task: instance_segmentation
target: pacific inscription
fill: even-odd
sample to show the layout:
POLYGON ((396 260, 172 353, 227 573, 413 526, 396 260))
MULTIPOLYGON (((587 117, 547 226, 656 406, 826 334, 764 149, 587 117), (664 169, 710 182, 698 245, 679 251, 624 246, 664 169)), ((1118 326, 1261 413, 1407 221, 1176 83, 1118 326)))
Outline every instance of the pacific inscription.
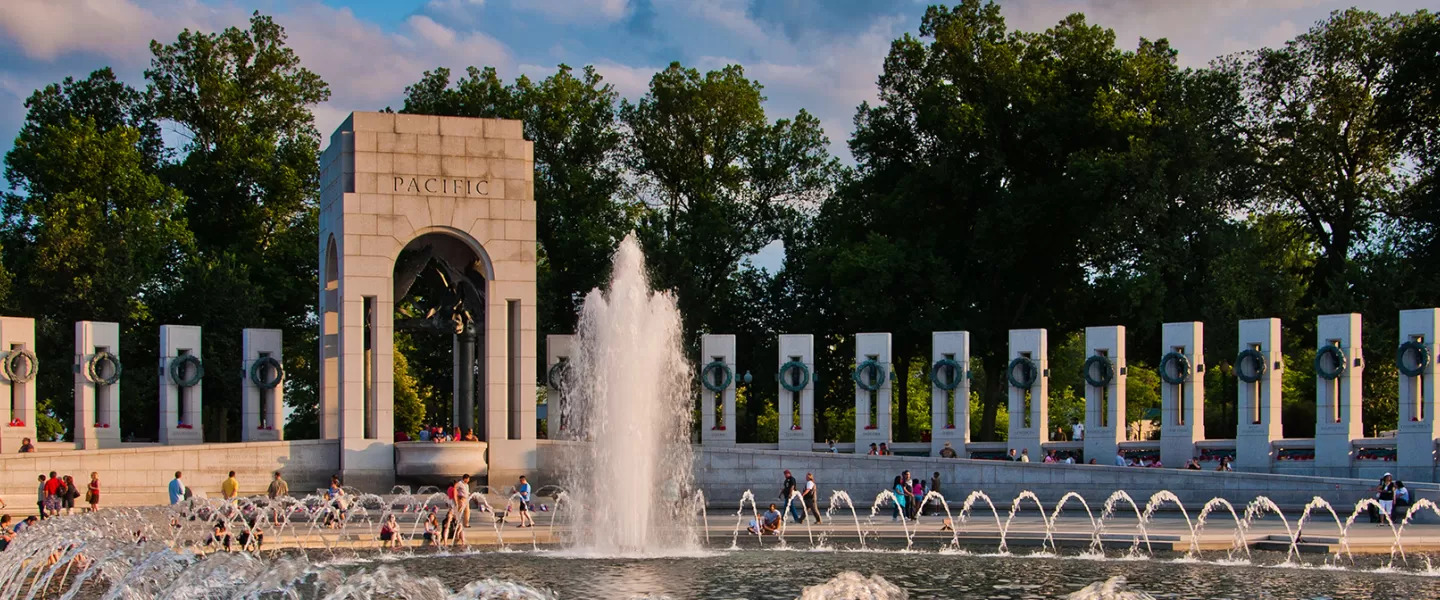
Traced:
POLYGON ((460 178, 391 176, 393 192, 398 194, 425 195, 488 196, 488 180, 482 179, 475 180, 460 178))

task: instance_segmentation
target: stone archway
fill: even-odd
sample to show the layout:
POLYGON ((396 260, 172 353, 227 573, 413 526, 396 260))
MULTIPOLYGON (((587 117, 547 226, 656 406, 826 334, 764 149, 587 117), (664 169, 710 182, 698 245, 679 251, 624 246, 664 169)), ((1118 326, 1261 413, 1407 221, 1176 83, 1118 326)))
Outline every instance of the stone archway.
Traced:
POLYGON ((347 484, 385 491, 395 476, 393 413, 393 348, 396 304, 413 285, 411 258, 426 247, 457 277, 471 282, 455 288, 457 295, 471 294, 468 321, 475 326, 484 378, 480 419, 488 446, 491 481, 508 481, 535 468, 535 209, 532 192, 533 144, 523 139, 519 121, 354 112, 335 132, 322 156, 320 233, 322 258, 320 291, 322 431, 325 437, 340 440, 340 465, 347 484))

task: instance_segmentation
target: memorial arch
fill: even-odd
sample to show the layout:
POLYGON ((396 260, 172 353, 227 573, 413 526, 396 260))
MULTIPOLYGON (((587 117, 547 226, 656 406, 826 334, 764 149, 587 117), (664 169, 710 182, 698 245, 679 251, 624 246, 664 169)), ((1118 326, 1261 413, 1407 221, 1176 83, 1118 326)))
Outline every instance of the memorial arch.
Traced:
POLYGON ((524 140, 519 121, 354 112, 335 132, 322 156, 320 233, 321 437, 339 440, 340 468, 347 484, 383 489, 397 472, 393 406, 393 343, 396 329, 455 337, 455 378, 453 423, 474 423, 483 445, 452 447, 470 454, 446 458, 468 472, 488 473, 491 481, 506 482, 535 468, 535 332, 535 206, 533 198, 533 143, 524 140), (396 314, 397 302, 424 293, 401 314, 396 314))

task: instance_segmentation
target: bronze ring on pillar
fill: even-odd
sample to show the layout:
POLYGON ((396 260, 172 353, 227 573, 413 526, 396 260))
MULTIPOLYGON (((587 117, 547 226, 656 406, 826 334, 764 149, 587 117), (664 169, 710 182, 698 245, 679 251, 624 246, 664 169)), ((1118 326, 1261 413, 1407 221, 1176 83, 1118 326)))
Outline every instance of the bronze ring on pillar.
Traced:
POLYGON ((733 372, 724 362, 716 360, 709 363, 702 368, 701 375, 701 381, 704 387, 711 392, 719 393, 728 388, 733 380, 733 372))
POLYGON ((1415 377, 1421 375, 1430 362, 1430 352, 1424 343, 1412 340, 1402 343, 1399 347, 1396 359, 1397 367, 1400 373, 1408 377, 1415 377), (1407 366, 1406 357, 1410 354, 1414 354, 1414 367, 1407 366))
POLYGON ((958 388, 965 376, 964 370, 955 359, 947 358, 943 358, 933 364, 930 374, 930 380, 934 386, 944 391, 952 391, 958 388), (942 370, 948 370, 949 375, 949 379, 943 379, 939 376, 942 370))
POLYGON ((1007 379, 1011 386, 1020 389, 1031 389, 1039 377, 1039 370, 1034 360, 1028 357, 1023 356, 1012 359, 1007 368, 1007 379), (1020 375, 1016 376, 1018 370, 1020 375))
POLYGON ((801 392, 810 382, 811 376, 808 368, 803 362, 791 360, 782 365, 777 375, 779 382, 784 389, 791 392, 801 392), (792 378, 787 375, 790 373, 798 371, 798 376, 792 378))
POLYGON ((1256 383, 1263 377, 1266 369, 1266 358, 1261 352, 1253 348, 1249 348, 1240 352, 1236 359, 1235 374, 1240 380, 1246 383, 1256 383), (1247 373, 1246 363, 1251 363, 1250 369, 1247 373))
POLYGON ((547 372, 547 377, 546 382, 549 387, 563 393, 570 388, 571 380, 573 373, 572 367, 567 357, 561 357, 557 361, 547 372))
POLYGON ((1338 346, 1331 344, 1325 344, 1318 349, 1314 362, 1314 370, 1319 377, 1328 380, 1335 380, 1343 374, 1347 368, 1347 359, 1343 350, 1338 346), (1331 358, 1329 364, 1333 364, 1333 368, 1327 368, 1326 356, 1331 358))
POLYGON ((87 375, 92 382, 101 385, 112 385, 119 381, 123 369, 122 365, 117 356, 107 351, 101 351, 93 354, 87 362, 87 375), (111 364, 111 372, 108 377, 103 375, 105 363, 111 364))
POLYGON ((885 371, 878 362, 873 360, 866 360, 857 365, 852 374, 852 378, 860 389, 867 391, 877 391, 882 387, 886 379, 885 371), (868 371, 869 375, 865 375, 868 371))
POLYGON ((1083 377, 1088 384, 1095 387, 1106 387, 1113 380, 1115 371, 1114 362, 1107 357, 1098 354, 1090 357, 1085 361, 1083 369, 1083 377), (1092 368, 1098 371, 1096 376, 1092 377, 1092 368))
POLYGON ((1182 354, 1178 352, 1169 352, 1163 356, 1159 364, 1158 369, 1160 377, 1168 384, 1177 385, 1182 384, 1190 378, 1190 364, 1188 359, 1182 354), (1175 375, 1171 376, 1169 365, 1174 362, 1174 369, 1175 375))
POLYGON ((169 376, 176 385, 182 388, 189 388, 199 383, 204 376, 204 369, 200 358, 192 354, 183 354, 171 360, 168 366, 169 376), (191 367, 191 377, 184 377, 187 365, 191 367))
POLYGON ((20 348, 5 353, 3 361, 0 365, 7 379, 13 383, 25 383, 33 380, 38 373, 38 359, 32 350, 20 348), (25 372, 17 372, 16 363, 20 358, 24 360, 26 368, 25 372))
POLYGON ((262 356, 254 361, 249 370, 249 378, 254 385, 263 389, 272 389, 279 385, 284 376, 284 368, 278 360, 270 356, 262 356), (266 368, 273 377, 265 379, 266 368))

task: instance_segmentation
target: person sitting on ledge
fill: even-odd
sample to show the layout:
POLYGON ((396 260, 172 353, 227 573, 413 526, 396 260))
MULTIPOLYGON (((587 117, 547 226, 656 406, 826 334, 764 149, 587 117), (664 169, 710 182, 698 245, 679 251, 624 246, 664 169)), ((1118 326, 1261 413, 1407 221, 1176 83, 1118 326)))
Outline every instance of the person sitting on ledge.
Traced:
POLYGON ((433 509, 426 514, 424 525, 424 541, 426 545, 431 545, 438 546, 440 543, 440 527, 435 513, 433 509))
POLYGON ((888 456, 892 454, 887 444, 883 442, 879 446, 879 455, 884 456, 888 456))
POLYGON ((1124 455, 1123 451, 1118 451, 1114 461, 1114 466, 1122 466, 1120 467, 1128 466, 1129 462, 1124 455))
POLYGON ((398 522, 393 512, 388 514, 386 519, 383 522, 379 534, 382 548, 393 547, 399 548, 400 541, 397 535, 398 527, 398 522))
POLYGON ((871 442, 869 449, 868 456, 878 456, 879 452, 876 444, 871 442))
POLYGON ((1048 464, 1052 464, 1057 462, 1056 456, 1056 452, 1053 450, 1049 450, 1042 459, 1042 463, 1048 464))
POLYGON ((35 452, 35 448, 30 438, 26 437, 22 439, 22 444, 19 450, 20 453, 30 453, 35 452))
POLYGON ((757 530, 756 523, 752 520, 750 531, 759 535, 770 534, 777 535, 783 521, 781 514, 775 503, 771 503, 768 510, 763 514, 757 530))
POLYGON ((941 458, 957 458, 957 454, 950 442, 945 442, 944 445, 939 454, 941 458))
POLYGON ((1229 472, 1234 470, 1231 466, 1231 459, 1227 456, 1225 457, 1221 457, 1219 464, 1216 470, 1223 472, 1229 472))
POLYGON ((474 430, 467 429, 464 437, 464 441, 475 442, 480 441, 473 431, 474 430))
POLYGON ((1199 464, 1197 460, 1192 458, 1187 463, 1185 468, 1188 470, 1201 470, 1201 466, 1199 464))

